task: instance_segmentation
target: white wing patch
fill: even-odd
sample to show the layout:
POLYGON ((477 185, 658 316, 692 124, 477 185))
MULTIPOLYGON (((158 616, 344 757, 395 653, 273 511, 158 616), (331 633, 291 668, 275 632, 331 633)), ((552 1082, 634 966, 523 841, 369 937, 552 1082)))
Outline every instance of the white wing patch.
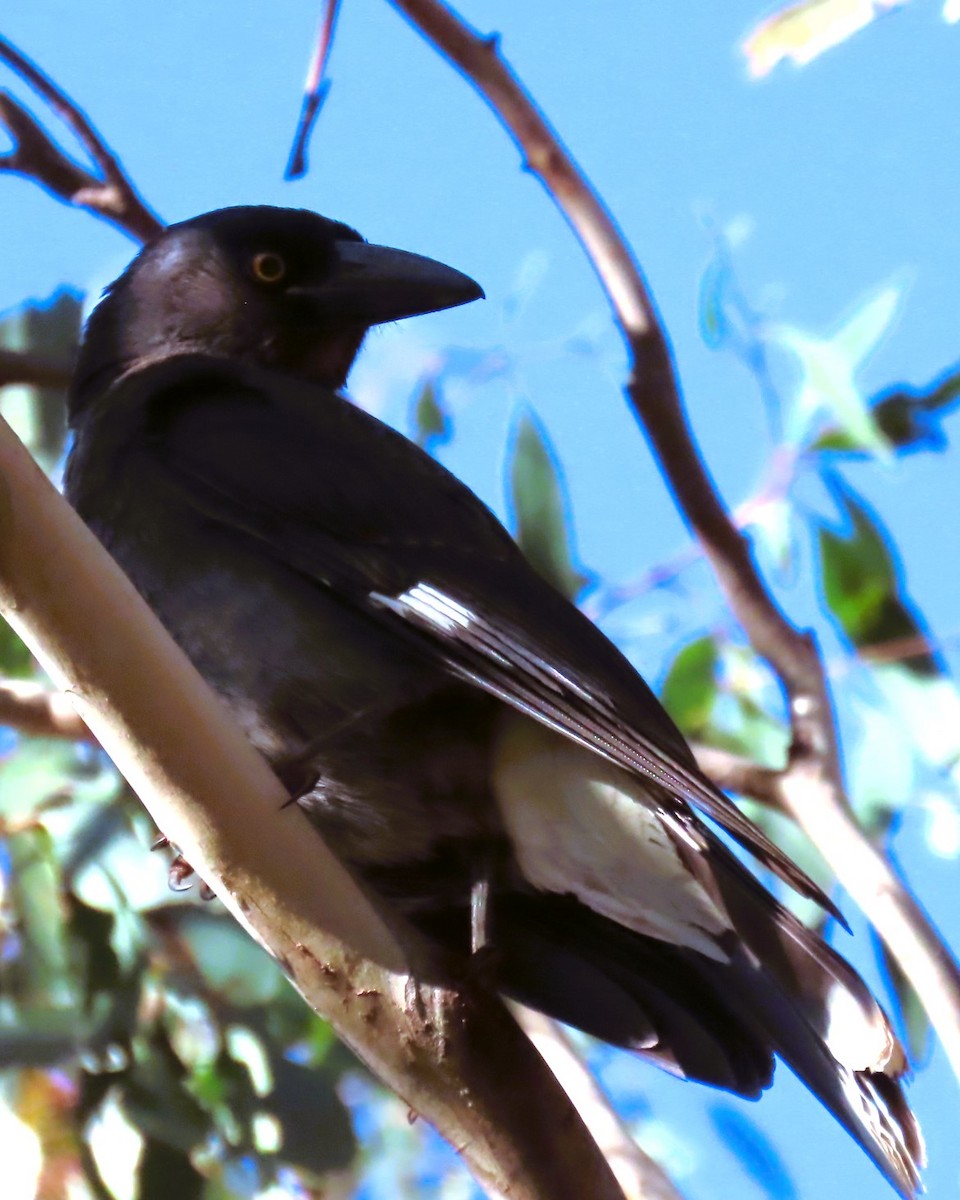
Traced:
POLYGON ((425 582, 420 582, 396 598, 374 592, 370 594, 370 600, 403 616, 414 616, 426 624, 437 626, 449 632, 457 628, 466 629, 474 619, 473 614, 465 607, 448 595, 425 582))
POLYGON ((642 781, 531 719, 509 712, 502 722, 493 757, 493 789, 522 872, 534 886, 551 893, 572 894, 595 911, 634 931, 674 944, 691 948, 721 962, 728 959, 714 937, 732 928, 728 917, 686 867, 642 781))

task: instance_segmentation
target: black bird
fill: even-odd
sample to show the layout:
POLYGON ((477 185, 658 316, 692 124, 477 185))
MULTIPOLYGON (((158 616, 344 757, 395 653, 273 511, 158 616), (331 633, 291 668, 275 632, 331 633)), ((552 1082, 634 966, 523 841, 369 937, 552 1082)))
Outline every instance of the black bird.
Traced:
POLYGON ((111 288, 89 320, 69 403, 74 440, 65 479, 68 496, 341 857, 383 898, 443 946, 464 956, 481 951, 502 992, 681 1075, 755 1098, 771 1082, 775 1055, 780 1055, 858 1141, 903 1196, 914 1196, 923 1155, 921 1135, 898 1083, 907 1062, 883 1012, 850 966, 775 901, 696 814, 705 813, 794 888, 835 911, 821 891, 702 775, 681 735, 629 662, 580 612, 533 571, 502 526, 469 490, 421 450, 338 394, 370 326, 471 301, 483 294, 472 279, 428 259, 368 244, 351 228, 305 211, 241 206, 173 225, 150 243, 111 288))

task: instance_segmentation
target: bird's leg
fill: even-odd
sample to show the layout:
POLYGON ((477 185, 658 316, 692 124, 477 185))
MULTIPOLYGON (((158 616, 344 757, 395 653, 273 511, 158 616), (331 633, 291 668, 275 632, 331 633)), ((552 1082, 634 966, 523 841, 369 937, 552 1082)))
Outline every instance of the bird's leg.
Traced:
POLYGON ((495 980, 499 957, 495 941, 494 916, 494 896, 502 862, 502 848, 499 843, 487 841, 479 844, 472 857, 473 878, 470 893, 470 972, 492 986, 495 980))
POLYGON ((476 955, 490 944, 490 875, 486 871, 473 880, 470 897, 470 910, 471 954, 476 955))

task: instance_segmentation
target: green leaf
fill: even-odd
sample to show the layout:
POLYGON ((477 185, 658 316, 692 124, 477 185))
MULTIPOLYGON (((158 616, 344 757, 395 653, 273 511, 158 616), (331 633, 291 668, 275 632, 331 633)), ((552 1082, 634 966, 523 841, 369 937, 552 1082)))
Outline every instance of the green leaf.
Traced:
POLYGON ((176 932, 208 987, 221 999, 237 1006, 267 1004, 287 985, 278 966, 231 917, 220 911, 183 906, 167 910, 163 918, 176 932))
POLYGON ((120 1082, 120 1106, 127 1121, 147 1138, 152 1138, 187 1153, 206 1139, 211 1129, 211 1119, 186 1087, 187 1076, 184 1067, 162 1034, 154 1031, 149 1038, 138 1039, 135 1062, 120 1082))
POLYGON ((36 665, 31 653, 7 621, 0 617, 0 675, 10 678, 28 678, 34 675, 36 665))
MULTIPOLYGON (((46 303, 29 303, 0 320, 0 347, 29 355, 46 363, 68 366, 75 357, 81 330, 81 298, 77 293, 61 289, 46 303)), ((17 384, 0 389, 0 412, 11 425, 43 468, 49 472, 59 463, 64 448, 66 432, 66 388, 59 386, 40 386, 17 384)))
POLYGON ((449 442, 453 436, 453 424, 449 413, 444 404, 436 377, 429 377, 423 383, 413 403, 414 441, 429 453, 434 453, 438 447, 449 442))
POLYGON ((718 658, 716 643, 712 636, 704 636, 684 646, 674 659, 668 671, 661 690, 661 701, 680 729, 690 736, 695 736, 708 724, 717 695, 716 671, 718 658))
POLYGON ((11 901, 18 918, 17 929, 20 948, 15 964, 16 992, 26 1006, 60 1008, 76 1005, 62 901, 61 875, 50 835, 42 827, 28 828, 7 838, 7 846, 11 869, 11 901))
POLYGON ((896 564, 883 529, 848 485, 835 478, 832 488, 834 498, 844 515, 847 535, 822 524, 818 530, 821 579, 824 596, 830 611, 851 643, 858 648, 877 648, 892 643, 915 644, 918 650, 904 656, 900 661, 911 670, 924 675, 939 675, 939 666, 927 646, 925 634, 909 600, 902 593, 896 564))
POLYGON ((572 545, 572 524, 568 518, 568 503, 559 465, 544 430, 529 413, 523 413, 513 436, 509 473, 510 499, 516 541, 532 566, 567 597, 575 598, 590 580, 590 576, 579 569, 572 545))

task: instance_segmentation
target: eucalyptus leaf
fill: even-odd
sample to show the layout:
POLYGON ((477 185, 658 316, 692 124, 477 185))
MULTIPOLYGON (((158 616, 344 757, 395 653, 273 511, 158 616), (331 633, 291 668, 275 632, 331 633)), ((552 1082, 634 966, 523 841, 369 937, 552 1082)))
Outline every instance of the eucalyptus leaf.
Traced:
POLYGON ((7 839, 11 870, 10 902, 18 915, 19 953, 13 966, 16 983, 15 991, 23 1004, 41 1007, 73 1007, 76 1001, 64 916, 60 870, 51 837, 45 829, 38 826, 20 831, 7 839))
POLYGON ((901 657, 902 664, 918 674, 937 675, 939 669, 917 615, 901 586, 899 569, 890 546, 890 541, 879 522, 849 485, 835 478, 831 481, 833 496, 844 517, 844 529, 838 530, 822 524, 818 529, 820 568, 823 593, 829 610, 854 647, 876 650, 892 643, 901 643, 917 648, 901 657))
POLYGON ((9 678, 29 678, 35 673, 36 665, 31 653, 18 635, 4 618, 0 616, 0 675, 9 678))
POLYGON ((523 413, 513 434, 509 465, 510 504, 516 540, 533 567, 559 590, 570 598, 575 598, 592 578, 580 569, 576 561, 568 501, 559 464, 544 430, 531 414, 523 413))
MULTIPOLYGON (((952 370, 926 388, 895 387, 870 400, 873 420, 889 443, 900 453, 916 451, 943 451, 948 444, 942 420, 960 404, 960 371, 952 370)), ((816 452, 831 452, 850 457, 864 457, 863 448, 842 427, 830 425, 814 440, 809 449, 816 452)))
POLYGON ((716 641, 710 636, 704 636, 689 643, 678 652, 669 668, 661 690, 660 698, 666 709, 681 730, 689 736, 696 736, 709 722, 717 694, 716 674, 718 659, 716 641))
POLYGON ((900 304, 900 289, 889 284, 873 292, 830 336, 816 336, 786 323, 771 325, 766 332, 767 343, 783 348, 794 357, 802 374, 787 424, 789 441, 794 444, 815 443, 818 429, 825 417, 833 421, 851 445, 886 461, 891 457, 891 446, 875 418, 874 411, 857 381, 857 373, 889 331, 900 304))

